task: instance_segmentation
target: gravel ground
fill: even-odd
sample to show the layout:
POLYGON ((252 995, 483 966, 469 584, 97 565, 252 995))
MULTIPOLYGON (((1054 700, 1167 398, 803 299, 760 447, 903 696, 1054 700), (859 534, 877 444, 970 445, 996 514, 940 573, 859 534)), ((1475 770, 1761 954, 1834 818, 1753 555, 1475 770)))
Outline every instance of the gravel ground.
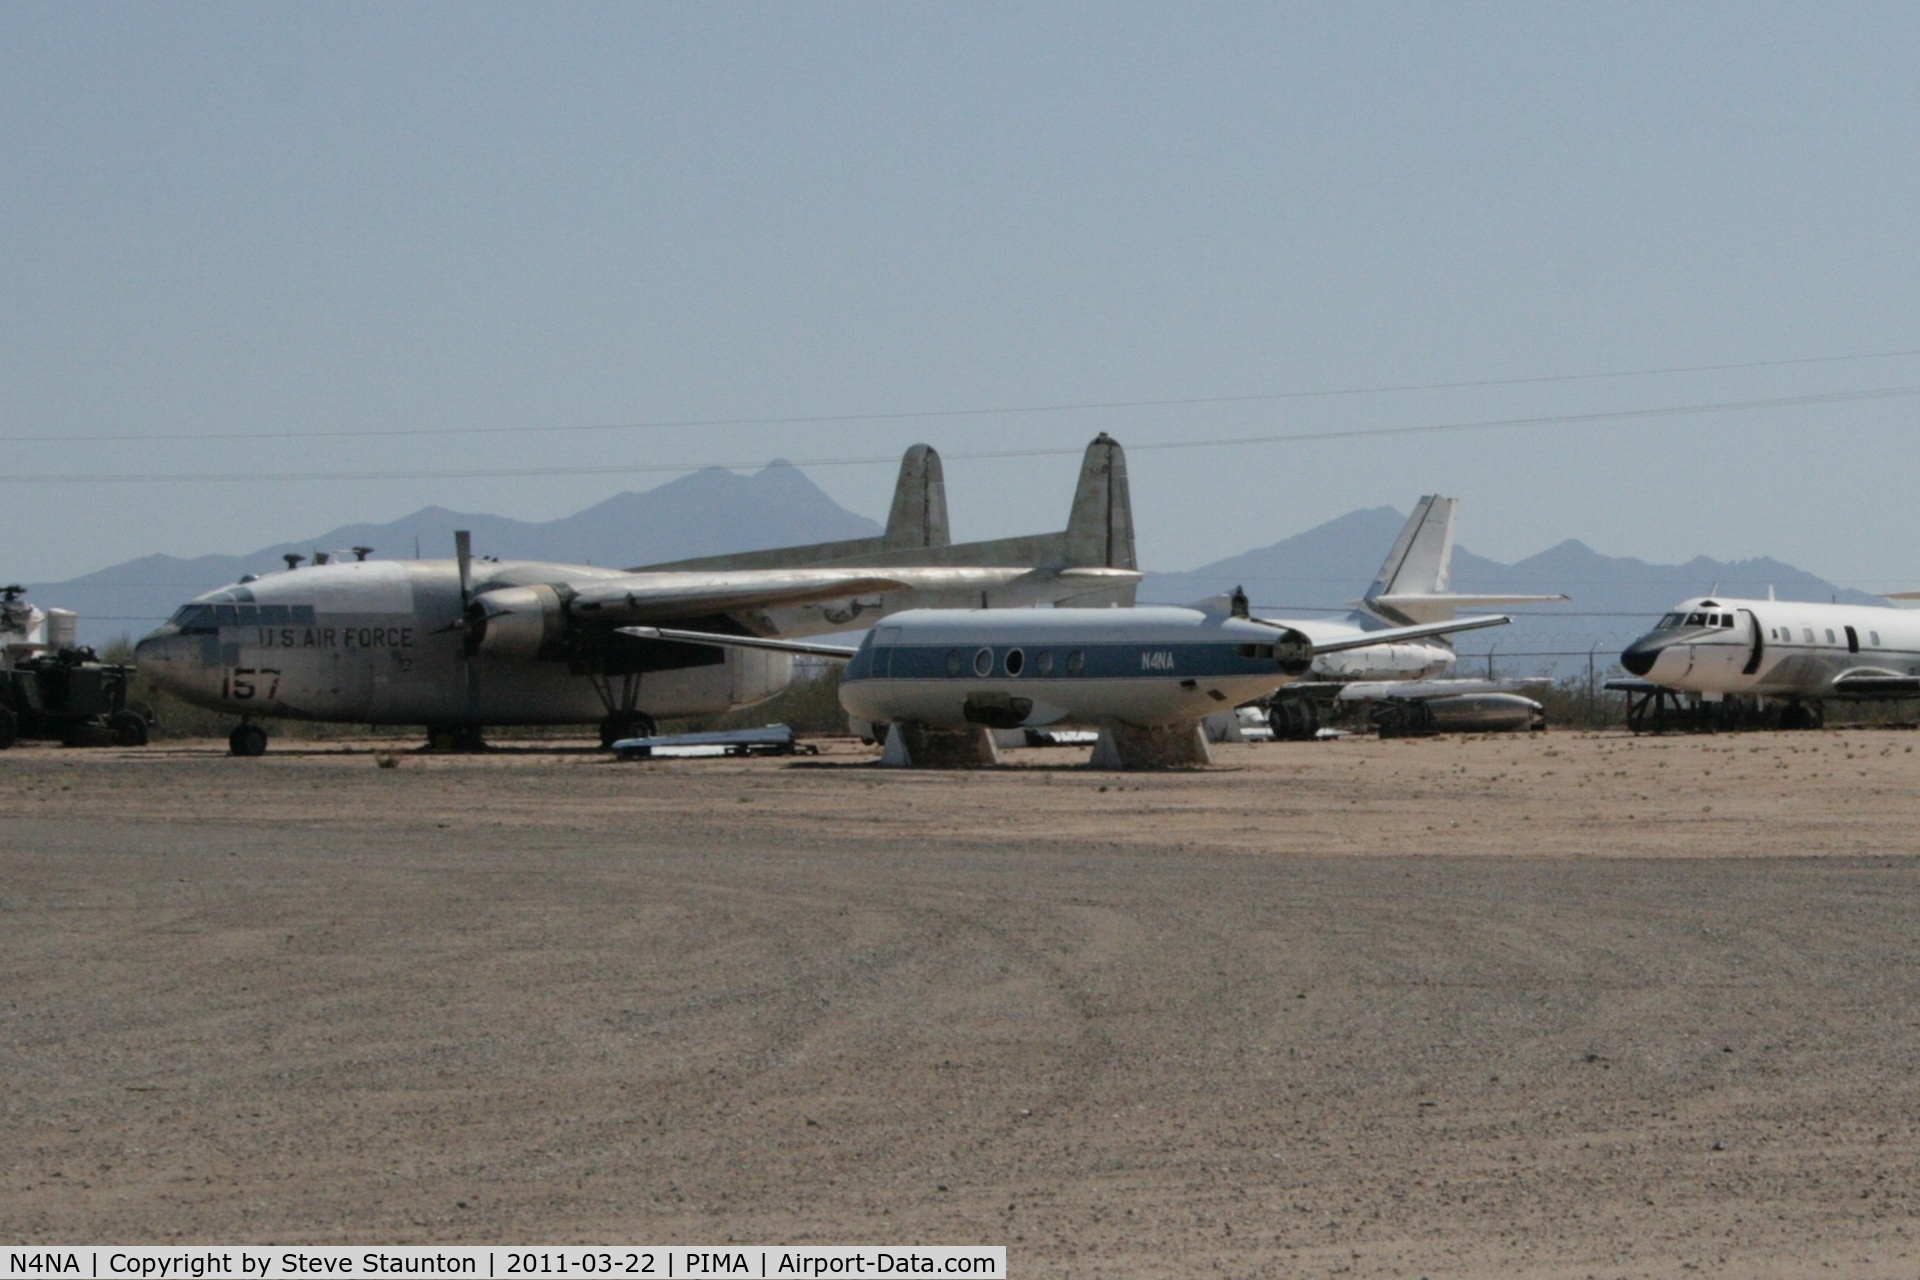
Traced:
POLYGON ((976 774, 881 772, 850 744, 814 760, 608 762, 599 752, 528 748, 375 767, 368 744, 321 745, 235 761, 209 743, 128 752, 17 749, 0 758, 0 945, 7 975, 0 1054, 0 1235, 17 1242, 299 1241, 1006 1243, 1016 1275, 1910 1276, 1920 1272, 1914 1066, 1920 1041, 1914 734, 1858 731, 1656 740, 1601 736, 1229 746, 1210 772, 1130 776, 1073 768, 1085 752, 1013 752, 1011 768, 976 774))

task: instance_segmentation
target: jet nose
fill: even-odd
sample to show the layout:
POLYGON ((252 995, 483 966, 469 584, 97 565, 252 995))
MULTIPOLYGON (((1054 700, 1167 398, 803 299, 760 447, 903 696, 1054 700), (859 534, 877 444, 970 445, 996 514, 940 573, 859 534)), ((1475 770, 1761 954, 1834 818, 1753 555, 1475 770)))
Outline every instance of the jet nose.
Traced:
POLYGON ((1650 634, 1638 639, 1622 652, 1620 661, 1623 668, 1634 676, 1645 677, 1652 669, 1666 645, 1666 641, 1650 634))

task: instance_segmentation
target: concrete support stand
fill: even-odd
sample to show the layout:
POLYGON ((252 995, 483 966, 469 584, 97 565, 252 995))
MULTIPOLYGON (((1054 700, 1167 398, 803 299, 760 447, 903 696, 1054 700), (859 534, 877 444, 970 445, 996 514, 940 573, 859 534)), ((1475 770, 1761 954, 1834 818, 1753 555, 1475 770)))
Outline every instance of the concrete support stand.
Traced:
POLYGON ((1000 763, 990 730, 983 728, 948 731, 896 723, 889 727, 880 763, 887 767, 943 768, 991 767, 1000 763))
POLYGON ((1089 763, 1091 768, 1124 770, 1204 767, 1213 763, 1203 727, 1196 723, 1143 729, 1129 726, 1113 726, 1102 729, 1089 763))

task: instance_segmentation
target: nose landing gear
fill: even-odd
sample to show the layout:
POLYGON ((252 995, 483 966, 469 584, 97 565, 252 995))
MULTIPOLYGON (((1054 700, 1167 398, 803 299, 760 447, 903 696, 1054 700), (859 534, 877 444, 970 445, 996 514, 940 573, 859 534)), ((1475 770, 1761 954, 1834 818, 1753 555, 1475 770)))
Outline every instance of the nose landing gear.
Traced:
POLYGON ((236 726, 229 736, 229 748, 231 756, 240 757, 259 757, 266 753, 268 741, 266 731, 260 726, 244 720, 240 725, 236 726))

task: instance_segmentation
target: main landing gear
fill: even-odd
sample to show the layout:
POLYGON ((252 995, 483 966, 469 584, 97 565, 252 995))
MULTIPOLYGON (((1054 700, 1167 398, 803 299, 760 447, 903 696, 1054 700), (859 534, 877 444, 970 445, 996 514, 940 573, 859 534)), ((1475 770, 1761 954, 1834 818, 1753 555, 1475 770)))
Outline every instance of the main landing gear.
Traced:
POLYGON ((627 739, 655 736, 656 726, 652 718, 643 713, 632 710, 609 715, 599 724, 600 744, 603 749, 610 749, 615 742, 627 739))

